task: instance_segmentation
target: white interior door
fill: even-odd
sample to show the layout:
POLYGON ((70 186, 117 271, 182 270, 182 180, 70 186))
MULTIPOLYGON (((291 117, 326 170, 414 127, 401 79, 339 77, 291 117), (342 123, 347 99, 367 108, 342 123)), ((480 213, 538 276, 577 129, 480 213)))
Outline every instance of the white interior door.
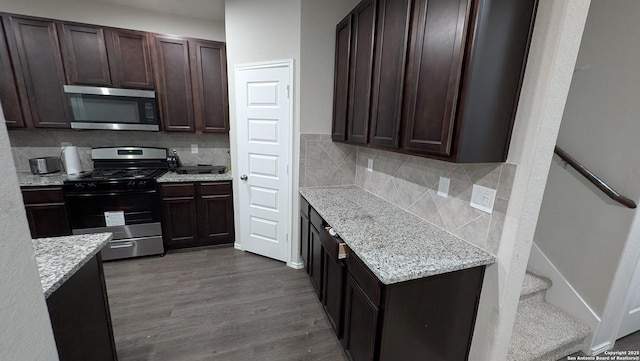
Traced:
POLYGON ((289 94, 294 94, 291 88, 293 61, 257 65, 237 66, 235 70, 236 86, 237 141, 239 186, 240 221, 240 235, 243 250, 287 262, 290 254, 289 238, 290 226, 290 205, 292 181, 288 171, 291 157, 293 104, 289 94))

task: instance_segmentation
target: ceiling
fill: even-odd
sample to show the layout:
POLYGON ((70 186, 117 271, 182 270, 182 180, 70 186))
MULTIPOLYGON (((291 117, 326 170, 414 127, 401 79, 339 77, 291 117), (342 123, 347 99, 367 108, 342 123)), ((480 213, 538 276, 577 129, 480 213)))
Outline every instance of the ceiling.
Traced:
POLYGON ((224 0, 185 0, 181 1, 169 0, 101 0, 106 2, 148 10, 164 13, 173 14, 200 19, 224 22, 224 0))

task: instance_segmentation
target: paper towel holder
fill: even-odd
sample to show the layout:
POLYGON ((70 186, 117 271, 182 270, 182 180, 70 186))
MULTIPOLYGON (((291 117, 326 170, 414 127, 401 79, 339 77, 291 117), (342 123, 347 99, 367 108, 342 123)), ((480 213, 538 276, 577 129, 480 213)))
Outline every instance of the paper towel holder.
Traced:
POLYGON ((69 176, 77 176, 85 173, 82 169, 82 165, 80 161, 77 146, 66 146, 61 150, 61 162, 64 165, 64 169, 69 176), (63 157, 65 162, 62 162, 63 157))

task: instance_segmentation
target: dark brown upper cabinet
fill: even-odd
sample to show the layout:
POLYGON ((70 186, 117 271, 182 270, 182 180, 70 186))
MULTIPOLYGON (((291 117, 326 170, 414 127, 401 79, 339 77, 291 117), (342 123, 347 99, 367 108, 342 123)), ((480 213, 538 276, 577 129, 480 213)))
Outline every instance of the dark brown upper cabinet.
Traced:
POLYGON ((26 127, 26 118, 30 116, 28 105, 23 108, 23 103, 20 98, 26 99, 26 95, 23 85, 19 85, 13 63, 11 59, 8 47, 6 34, 1 23, 0 26, 0 101, 4 113, 6 125, 11 128, 21 128, 26 127))
MULTIPOLYGON (((28 127, 43 128, 70 128, 66 98, 62 88, 65 82, 64 70, 55 22, 51 20, 11 15, 13 16, 3 16, 3 23, 6 34, 15 76, 19 87, 24 87, 24 98, 20 101, 29 108, 30 116, 25 116, 25 122, 28 127)), ((22 95, 22 89, 17 94, 22 95)))
POLYGON ((102 86, 119 88, 154 89, 148 33, 129 30, 113 29, 89 25, 69 23, 61 23, 57 26, 62 37, 61 43, 68 84, 81 85, 102 86))
POLYGON ((409 65, 406 73, 405 112, 405 130, 403 148, 410 152, 428 152, 441 155, 449 155, 450 153, 464 50, 464 44, 470 0, 414 0, 411 33, 412 37, 409 52, 409 65))
POLYGON ((68 84, 81 85, 112 86, 105 36, 105 30, 101 27, 85 25, 79 25, 67 23, 60 23, 58 26, 61 37, 61 45, 68 84))
POLYGON ((157 66, 156 75, 156 82, 158 86, 158 95, 162 113, 164 130, 170 132, 220 132, 225 133, 229 131, 228 114, 226 55, 224 43, 175 37, 162 36, 156 35, 154 39, 154 59, 157 66))
POLYGON ((354 9, 352 19, 351 55, 350 64, 349 94, 347 127, 348 131, 347 140, 357 144, 366 144, 368 139, 371 87, 371 76, 373 60, 374 33, 376 9, 376 0, 365 0, 354 9))
POLYGON ((107 50, 112 81, 114 86, 122 88, 143 89, 151 90, 155 89, 149 41, 149 33, 139 31, 120 29, 109 29, 107 32, 107 50))
MULTIPOLYGON (((355 114, 365 114, 364 119, 347 126, 348 132, 344 137, 336 136, 343 123, 340 112, 334 111, 334 140, 342 141, 400 152, 455 162, 498 162, 506 160, 511 133, 516 112, 538 0, 511 1, 507 0, 378 0, 374 18, 375 32, 372 36, 375 42, 373 68, 351 58, 348 70, 351 88, 348 94, 339 91, 345 70, 336 59, 336 81, 334 95, 334 109, 348 103, 348 118, 355 114), (368 72, 372 73, 371 93, 355 96, 353 80, 368 72), (350 111, 355 102, 357 107, 368 106, 371 113, 350 111), (359 124, 369 124, 364 130, 359 124)), ((357 34, 354 11, 337 27, 336 54, 344 54, 343 34, 345 21, 353 21, 351 35, 357 34)), ((368 5, 371 1, 362 1, 355 10, 368 5)))
POLYGON ((228 132, 229 127, 228 114, 226 54, 225 44, 220 42, 195 40, 190 42, 191 58, 191 68, 196 130, 203 132, 228 132))
POLYGON ((332 135, 333 140, 346 141, 347 118, 348 114, 349 78, 352 25, 352 16, 350 13, 342 22, 337 25, 336 38, 335 61, 334 88, 333 118, 332 135))
POLYGON ((173 132, 195 132, 194 112, 190 69, 188 39, 155 35, 154 40, 154 62, 156 66, 156 74, 157 94, 161 111, 164 131, 173 132))
POLYGON ((404 84, 404 76, 406 65, 406 58, 409 36, 409 27, 412 4, 412 0, 378 0, 378 18, 376 32, 376 52, 374 60, 373 81, 373 91, 371 103, 371 122, 370 143, 375 146, 396 148, 398 147, 404 84))

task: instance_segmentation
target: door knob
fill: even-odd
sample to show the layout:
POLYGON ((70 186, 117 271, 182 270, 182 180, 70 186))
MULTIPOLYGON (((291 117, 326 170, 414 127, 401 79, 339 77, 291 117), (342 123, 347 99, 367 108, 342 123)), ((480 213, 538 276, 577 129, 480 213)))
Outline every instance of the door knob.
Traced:
POLYGON ((249 177, 245 174, 244 174, 239 178, 242 180, 247 180, 248 178, 249 177))

